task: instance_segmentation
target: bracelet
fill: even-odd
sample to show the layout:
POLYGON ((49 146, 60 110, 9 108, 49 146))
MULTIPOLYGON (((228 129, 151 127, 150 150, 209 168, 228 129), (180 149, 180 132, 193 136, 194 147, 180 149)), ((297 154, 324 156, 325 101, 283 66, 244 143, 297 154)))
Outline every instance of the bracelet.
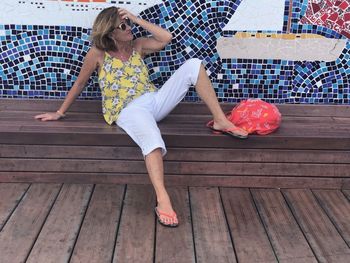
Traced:
POLYGON ((57 115, 60 115, 60 117, 65 117, 66 115, 62 113, 58 110, 55 112, 59 114, 57 115))

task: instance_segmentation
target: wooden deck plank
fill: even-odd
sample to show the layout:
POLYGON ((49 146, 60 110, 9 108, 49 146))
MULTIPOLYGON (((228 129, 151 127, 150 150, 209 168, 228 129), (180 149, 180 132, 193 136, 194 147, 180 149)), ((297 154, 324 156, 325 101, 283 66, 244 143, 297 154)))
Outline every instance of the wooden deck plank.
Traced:
MULTIPOLYGON (((248 188, 225 188, 190 187, 189 195, 186 187, 168 187, 169 194, 180 219, 180 226, 175 229, 165 228, 156 222, 153 210, 156 203, 153 188, 149 185, 127 185, 124 202, 124 185, 85 185, 64 185, 60 191, 60 184, 32 184, 0 232, 0 262, 110 262, 113 256, 114 262, 207 262, 230 262, 236 259, 234 252, 237 252, 237 262, 316 262, 316 257, 311 253, 311 257, 305 257, 305 253, 300 249, 314 232, 318 237, 317 242, 329 247, 337 252, 349 249, 342 237, 346 239, 342 229, 348 229, 349 201, 346 196, 350 194, 350 190, 336 191, 332 190, 302 189, 282 191, 283 196, 278 189, 251 189, 251 195, 248 188), (330 222, 328 216, 334 224, 343 224, 344 227, 337 227, 336 236, 327 228, 327 238, 321 237, 317 233, 325 233, 322 224, 330 222), (306 211, 303 220, 315 228, 307 229, 299 222, 301 217, 298 209, 306 211), (291 252, 289 257, 282 258, 280 251, 284 253, 291 252), (306 197, 311 197, 314 206, 310 206, 310 202, 302 193, 307 193, 306 197), (296 226, 296 222, 291 214, 296 217, 300 227, 296 226), (35 250, 40 257, 33 258, 35 250), (90 205, 83 210, 84 203, 90 205), (48 243, 58 245, 49 247, 48 243), (301 232, 301 241, 297 238, 301 232), (72 205, 64 207, 63 203, 72 205), (43 239, 46 231, 47 239, 43 239), (25 260, 29 253, 29 260, 25 260), (288 203, 284 201, 283 194, 288 203)), ((327 258, 317 257, 318 262, 348 262, 349 254, 340 254, 347 257, 327 258)), ((12 187, 14 197, 18 189, 12 187)), ((303 250, 310 252, 309 248, 303 250)))
MULTIPOLYGON (((103 116, 101 114, 87 113, 70 113, 64 118, 57 121, 47 121, 43 122, 34 118, 41 112, 6 111, 0 111, 0 122, 4 123, 13 121, 14 125, 22 122, 26 125, 62 125, 73 126, 78 124, 78 122, 83 124, 90 125, 92 124, 109 126, 104 120, 103 116)), ((313 125, 319 125, 324 128, 330 123, 341 127, 350 123, 350 117, 330 116, 319 116, 315 117, 306 115, 301 117, 289 116, 283 116, 282 124, 291 125, 291 124, 312 126, 313 125)), ((213 117, 210 115, 185 114, 181 115, 177 114, 170 114, 159 123, 176 126, 177 125, 191 126, 196 125, 205 124, 213 117)))
MULTIPOLYGON (((282 121, 283 124, 288 124, 293 123, 297 125, 299 124, 314 125, 320 125, 324 127, 331 123, 342 126, 350 123, 350 119, 349 116, 315 116, 305 115, 303 116, 283 116, 282 121)), ((47 121, 45 125, 54 124, 59 124, 74 125, 77 121, 88 124, 92 123, 108 125, 104 120, 103 116, 99 113, 73 112, 71 113, 67 113, 67 117, 58 121, 47 121)), ((16 124, 20 121, 24 122, 25 125, 34 124, 39 124, 44 123, 33 118, 43 112, 37 111, 0 111, 0 122, 14 121, 16 124)), ((170 114, 160 123, 173 124, 205 124, 213 117, 210 115, 200 115, 191 113, 191 115, 187 114, 170 114)))
POLYGON ((54 205, 40 233, 26 262, 32 263, 67 262, 71 255, 74 244, 78 234, 80 225, 87 207, 92 191, 92 185, 76 184, 64 184, 54 205))
MULTIPOLYGON (((350 178, 344 178, 342 183, 341 188, 338 189, 350 189, 350 178)), ((329 189, 331 188, 327 187, 325 188, 329 189)))
MULTIPOLYGON (((44 158, 49 159, 60 158, 69 159, 73 158, 80 159, 94 159, 98 160, 102 159, 106 160, 111 159, 138 160, 143 159, 140 148, 129 146, 130 147, 108 146, 78 146, 70 145, 72 146, 42 145, 4 145, 0 145, 0 158, 44 158)), ((341 157, 338 158, 342 159, 341 157)))
POLYGON ((30 184, 26 183, 0 183, 0 231, 1 231, 5 224, 5 223, 11 215, 11 214, 14 210, 27 190, 30 184))
MULTIPOLYGON (((192 148, 221 148, 230 149, 234 148, 275 149, 293 149, 324 150, 349 150, 350 142, 349 132, 332 132, 327 135, 314 135, 311 130, 302 136, 283 134, 285 135, 273 134, 266 136, 251 136, 246 140, 240 140, 223 135, 212 135, 208 130, 203 130, 203 134, 193 134, 193 130, 189 132, 177 130, 169 133, 163 131, 163 137, 167 147, 188 147, 189 143, 192 148)), ((1 131, 0 144, 31 144, 50 145, 54 144, 59 145, 82 145, 86 146, 91 145, 98 146, 108 145, 129 146, 133 146, 136 144, 123 132, 117 130, 113 131, 108 128, 102 130, 93 128, 85 129, 66 129, 66 128, 50 130, 49 127, 45 127, 44 132, 41 132, 36 129, 31 131, 24 127, 6 127, 0 126, 1 131)))
POLYGON ((94 124, 100 126, 110 126, 104 121, 103 116, 96 114, 76 113, 72 113, 68 116, 57 121, 43 121, 35 119, 36 114, 37 116, 41 112, 25 112, 19 111, 15 112, 11 111, 2 111, 0 114, 0 123, 18 124, 23 123, 23 125, 30 125, 37 126, 41 125, 56 126, 73 126, 71 127, 77 126, 77 127, 81 126, 86 125, 86 126, 94 124))
MULTIPOLYGON (((267 138, 277 140, 283 138, 301 138, 316 139, 320 138, 337 139, 342 138, 349 147, 349 134, 350 130, 349 125, 330 127, 322 127, 314 125, 310 127, 306 125, 283 125, 280 129, 273 133, 265 136, 251 134, 247 140, 239 140, 219 134, 212 134, 210 130, 206 128, 202 124, 185 126, 184 124, 171 126, 160 122, 159 127, 163 135, 171 136, 172 135, 190 136, 196 136, 210 138, 211 140, 223 137, 226 141, 233 140, 247 143, 254 138, 259 140, 267 138)), ((90 134, 107 136, 113 134, 115 138, 120 134, 126 134, 122 130, 115 126, 95 125, 96 124, 85 125, 79 123, 70 127, 65 123, 51 123, 46 126, 44 122, 34 125, 23 125, 23 123, 14 124, 14 122, 10 122, 7 124, 1 122, 0 132, 3 137, 9 132, 17 133, 18 136, 22 136, 26 134, 31 134, 32 138, 36 134, 48 136, 54 134, 59 137, 53 139, 57 142, 60 136, 63 136, 68 133, 75 133, 83 135, 90 134)), ((1 140, 5 143, 7 141, 1 140)))
MULTIPOLYGON (((61 185, 59 184, 32 184, 21 201, 0 233, 0 253, 1 255, 0 262, 24 262, 29 254, 34 243, 41 230, 42 226, 45 222, 47 216, 59 192, 61 185)), ((14 188, 10 188, 16 193, 18 193, 18 189, 14 188)), ((19 188, 23 188, 22 184, 19 188)))
POLYGON ((270 243, 251 196, 249 189, 235 188, 220 188, 225 212, 230 229, 238 259, 238 262, 277 262, 275 255, 270 243))
MULTIPOLYGON (((2 98, 0 105, 0 110, 20 110, 27 111, 31 110, 42 111, 52 111, 58 107, 60 107, 64 100, 62 99, 16 99, 12 98, 10 99, 2 98)), ((93 112, 97 112, 101 111, 101 101, 95 100, 87 100, 77 99, 70 108, 70 111, 85 112, 83 111, 93 112)))
POLYGON ((281 190, 285 196, 298 223, 303 231, 319 262, 338 262, 336 263, 345 262, 343 263, 349 262, 350 256, 350 250, 349 248, 325 213, 321 209, 312 193, 309 189, 293 189, 281 190))
POLYGON ((350 190, 343 190, 344 195, 348 198, 349 201, 350 199, 350 190))
MULTIPOLYGON (((187 148, 168 148, 168 152, 164 159, 167 161, 197 161, 214 162, 218 161, 223 162, 251 162, 306 163, 317 163, 346 164, 350 163, 350 151, 326 151, 307 150, 261 149, 221 149, 199 148, 185 147, 187 148)), ((39 145, 16 145, 4 144, 0 146, 0 158, 38 158, 55 159, 59 158, 68 159, 80 159, 113 160, 117 159, 130 160, 143 160, 140 148, 129 146, 95 146, 39 145)))
MULTIPOLYGON (((166 174, 165 179, 167 185, 188 186, 216 186, 239 187, 274 188, 276 185, 280 188, 304 188, 302 187, 315 188, 340 189, 344 188, 344 181, 348 178, 328 178, 306 177, 302 176, 298 177, 278 176, 256 176, 248 175, 244 176, 220 175, 190 175, 176 174, 170 175, 166 174)), ((150 181, 146 174, 104 173, 82 173, 76 172, 72 173, 58 172, 34 172, 0 172, 0 182, 16 182, 20 183, 27 182, 62 183, 106 183, 129 184, 150 184, 150 181)), ((350 181, 348 185, 350 186, 350 181)))
MULTIPOLYGON (((48 121, 44 122, 34 119, 34 116, 41 112, 19 111, 0 111, 0 121, 3 125, 1 126, 21 126, 33 130, 41 127, 56 128, 64 128, 68 129, 93 126, 93 127, 106 128, 112 129, 116 125, 110 126, 108 125, 100 114, 74 113, 63 119, 58 121, 48 121)), ((305 115, 300 117, 290 116, 283 116, 283 120, 280 129, 276 131, 277 135, 282 130, 284 134, 288 130, 290 134, 311 132, 315 135, 323 133, 320 132, 329 132, 341 130, 348 131, 349 129, 350 117, 334 116, 316 116, 305 115), (294 127, 303 127, 303 129, 291 129, 294 127), (313 127, 317 127, 317 130, 312 130, 313 127)), ((192 129, 193 133, 197 128, 197 132, 202 128, 203 130, 210 131, 208 129, 204 129, 207 122, 211 119, 211 115, 197 115, 192 113, 187 115, 171 114, 159 123, 160 127, 164 129, 169 128, 175 129, 180 127, 192 129)))
MULTIPOLYGON (((172 161, 166 163, 164 170, 166 174, 186 174, 191 175, 195 174, 208 175, 214 174, 219 175, 257 175, 284 176, 299 176, 302 171, 302 176, 317 177, 350 177, 350 164, 310 164, 288 163, 255 163, 237 162, 233 163, 227 162, 196 162, 172 161)), ((73 172, 77 171, 82 172, 130 173, 146 173, 145 165, 143 160, 128 160, 128 163, 123 160, 103 160, 103 165, 101 165, 101 160, 87 160, 55 159, 5 158, 0 160, 0 172, 19 172, 23 171, 40 172, 73 172)))
MULTIPOLYGON (((350 105, 326 105, 296 104, 275 104, 283 116, 306 116, 304 115, 313 116, 341 116, 348 117, 350 110, 350 105)), ((187 114, 190 112, 193 114, 210 114, 209 110, 205 104, 201 102, 193 103, 188 102, 184 102, 174 109, 173 113, 180 114, 187 114)), ((234 103, 221 103, 221 106, 224 112, 230 111, 236 104, 234 103)))
POLYGON ((156 203, 155 193, 151 185, 128 185, 126 195, 124 201, 123 211, 120 223, 114 255, 113 262, 142 262, 144 263, 153 262, 154 256, 155 221, 154 210, 153 210, 156 203))
MULTIPOLYGON (((21 127, 21 131, 27 131, 44 133, 49 132, 62 131, 60 132, 71 131, 82 133, 89 131, 97 131, 105 133, 118 131, 116 124, 111 126, 107 124, 102 120, 87 120, 79 118, 64 119, 57 121, 42 121, 23 118, 15 119, 8 117, 8 119, 0 119, 1 126, 8 127, 21 127)), ((303 135, 308 136, 320 136, 325 135, 331 137, 335 133, 346 136, 346 132, 350 131, 348 118, 344 118, 340 120, 333 117, 327 121, 327 118, 320 118, 316 121, 311 118, 305 118, 301 120, 296 120, 290 119, 283 122, 278 130, 267 136, 271 137, 275 137, 283 134, 285 136, 299 136, 303 135)), ((200 118, 204 120, 198 120, 197 116, 189 116, 185 119, 181 119, 176 116, 171 116, 158 123, 159 127, 163 133, 174 133, 183 131, 183 133, 192 134, 206 134, 210 135, 211 132, 205 125, 209 118, 200 118)), ((0 131, 3 132, 7 130, 1 127, 0 131)))
POLYGON ((195 262, 194 246, 193 241, 191 221, 188 192, 187 187, 169 187, 167 190, 171 200, 173 207, 177 214, 180 224, 176 229, 166 228, 157 223, 156 236, 155 261, 160 263, 167 262, 175 263, 188 262, 188 263, 195 262))
POLYGON ((350 248, 350 203, 340 190, 326 190, 324 189, 320 190, 314 189, 312 191, 317 198, 320 204, 325 211, 332 222, 335 226, 342 237, 350 248))
MULTIPOLYGON (((307 115, 316 116, 341 116, 348 117, 350 112, 350 105, 321 105, 322 107, 319 107, 320 105, 302 104, 275 104, 278 108, 283 116, 303 116, 307 115)), ((28 111, 33 110, 43 112, 57 110, 64 101, 61 99, 52 99, 48 100, 44 99, 0 99, 0 110, 19 110, 28 111)), ((82 100, 80 99, 75 101, 71 107, 69 112, 80 112, 101 113, 101 100, 82 100)), ((179 106, 174 109, 173 113, 178 114, 187 114, 190 112, 193 114, 210 114, 209 110, 205 104, 201 102, 182 102, 179 106)), ((234 103, 221 103, 222 109, 226 112, 231 110, 236 104, 234 103)))
POLYGON ((303 233, 299 227, 287 205, 282 195, 278 189, 252 189, 251 191, 258 210, 266 230, 279 262, 317 262, 317 261, 312 251, 303 235, 303 233))
POLYGON ((190 199, 193 221, 193 231, 195 242, 196 257, 198 262, 237 262, 227 223, 225 219, 224 211, 220 199, 219 188, 199 187, 194 188, 190 187, 190 199))
POLYGON ((113 255, 114 244, 116 237, 117 227, 118 227, 125 186, 123 185, 119 185, 97 184, 94 189, 90 203, 76 243, 73 252, 72 256, 69 262, 73 263, 76 262, 89 262, 110 263, 113 255))

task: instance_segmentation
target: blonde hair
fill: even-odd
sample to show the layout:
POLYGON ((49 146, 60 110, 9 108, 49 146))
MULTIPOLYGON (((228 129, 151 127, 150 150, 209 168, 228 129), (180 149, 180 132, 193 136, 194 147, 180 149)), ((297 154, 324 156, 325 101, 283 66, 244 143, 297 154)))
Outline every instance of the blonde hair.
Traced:
POLYGON ((118 13, 118 7, 110 7, 101 11, 96 18, 93 25, 92 29, 91 38, 93 45, 102 50, 107 51, 118 51, 116 44, 111 35, 116 25, 120 23, 120 19, 118 13))

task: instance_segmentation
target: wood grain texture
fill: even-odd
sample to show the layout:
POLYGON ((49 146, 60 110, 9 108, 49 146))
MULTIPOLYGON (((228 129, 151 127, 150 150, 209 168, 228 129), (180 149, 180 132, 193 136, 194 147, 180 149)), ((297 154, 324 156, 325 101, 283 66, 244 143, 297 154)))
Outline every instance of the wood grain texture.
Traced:
POLYGON ((11 183, 0 183, 0 197, 7 197, 4 210, 7 218, 0 232, 0 262, 146 262, 314 262, 348 262, 348 218, 350 195, 349 190, 311 189, 300 188, 283 190, 268 188, 251 188, 166 186, 173 205, 178 215, 180 224, 178 228, 172 229, 165 228, 157 222, 153 209, 157 202, 151 185, 77 184, 11 183))
POLYGON ((54 205, 32 249, 26 262, 36 263, 61 262, 68 262, 70 257, 77 237, 79 232, 80 226, 87 208, 92 191, 93 186, 88 184, 64 184, 54 205))
POLYGON ((0 186, 0 231, 1 231, 5 223, 11 215, 11 214, 14 210, 27 190, 30 185, 31 184, 25 183, 1 183, 0 186))
MULTIPOLYGON (((350 109, 350 105, 322 105, 300 104, 275 104, 278 108, 283 116, 303 116, 307 115, 312 116, 338 116, 349 117, 350 109)), ((21 111, 56 111, 63 102, 63 100, 55 99, 46 100, 40 99, 0 99, 0 111, 20 110, 21 111)), ((207 107, 204 103, 200 102, 190 103, 192 102, 182 102, 179 106, 174 109, 173 114, 187 114, 190 112, 193 114, 202 114, 209 115, 210 113, 207 107)), ((69 112, 78 112, 101 113, 102 108, 101 101, 76 100, 71 107, 69 112)), ((237 104, 231 103, 221 103, 222 109, 226 112, 232 109, 237 104)))
MULTIPOLYGON (((174 174, 172 175, 165 175, 165 181, 167 185, 188 186, 227 186, 236 187, 277 188, 300 188, 304 187, 313 188, 342 189, 350 189, 350 182, 346 182, 347 178, 327 178, 307 177, 301 176, 295 177, 281 176, 254 176, 250 175, 244 176, 220 175, 192 175, 174 174)), ((137 184, 151 184, 147 174, 130 174, 108 173, 83 173, 77 172, 73 173, 57 172, 47 172, 0 172, 0 182, 19 182, 23 183, 27 182, 60 183, 98 183, 137 184)))
POLYGON ((279 190, 275 189, 252 189, 252 193, 258 210, 266 229, 268 235, 279 262, 317 262, 317 261, 308 243, 288 207, 288 206, 279 190))
POLYGON ((308 241, 319 262, 349 262, 350 254, 350 249, 340 235, 331 221, 325 213, 320 207, 312 193, 309 189, 295 189, 291 190, 282 190, 287 199, 293 213, 308 241))
POLYGON ((316 197, 320 205, 324 210, 338 231, 349 247, 350 247, 350 201, 345 197, 343 193, 339 190, 314 189, 312 191, 316 197))
POLYGON ((171 200, 173 207, 177 214, 179 221, 179 226, 175 229, 163 227, 157 222, 156 231, 155 258, 155 262, 161 263, 165 262, 180 263, 182 262, 195 263, 195 257, 193 239, 193 234, 191 222, 191 214, 189 200, 189 196, 187 187, 168 187, 167 190, 171 200))
POLYGON ((259 215, 255 207, 255 205, 250 193, 249 189, 243 188, 221 188, 221 194, 225 212, 233 240, 235 249, 237 254, 238 262, 277 262, 276 258, 259 215))
POLYGON ((89 206, 87 211, 76 242, 72 256, 69 262, 100 262, 98 263, 110 262, 113 255, 114 244, 121 214, 121 210, 125 187, 124 185, 117 185, 97 184, 94 189, 89 206))
POLYGON ((154 256, 155 222, 155 218, 153 210, 155 205, 155 196, 153 188, 148 185, 128 185, 123 207, 123 213, 120 221, 120 225, 117 238, 114 256, 112 262, 145 262, 143 263, 153 262, 154 256))
MULTIPOLYGON (((32 184, 14 212, 0 233, 0 240, 1 262, 25 262, 28 255, 32 250, 32 246, 40 233, 53 204, 61 187, 61 184, 32 184)), ((47 258, 40 261, 40 257, 34 252, 32 259, 37 258, 34 262, 60 262, 55 260, 55 255, 59 260, 61 256, 52 251, 46 251, 47 255, 43 258, 53 255, 54 257, 50 259, 47 258)), ((55 227, 62 227, 62 225, 58 225, 55 227)), ((53 240, 57 238, 52 235, 53 240)))
POLYGON ((225 221, 224 211, 220 199, 218 188, 200 187, 190 188, 190 196, 193 221, 193 229, 195 244, 197 262, 237 262, 235 253, 226 220, 225 221))
MULTIPOLYGON (((317 163, 340 164, 350 164, 350 151, 334 151, 300 150, 278 149, 233 149, 211 148, 194 148, 190 147, 182 148, 172 148, 168 147, 168 154, 164 157, 165 161, 192 161, 215 162, 253 162, 266 163, 270 162, 277 163, 317 163)), ((57 145, 16 145, 2 144, 0 147, 0 158, 18 158, 75 159, 112 160, 122 159, 123 160, 144 160, 141 151, 138 147, 126 146, 93 146, 57 145)))

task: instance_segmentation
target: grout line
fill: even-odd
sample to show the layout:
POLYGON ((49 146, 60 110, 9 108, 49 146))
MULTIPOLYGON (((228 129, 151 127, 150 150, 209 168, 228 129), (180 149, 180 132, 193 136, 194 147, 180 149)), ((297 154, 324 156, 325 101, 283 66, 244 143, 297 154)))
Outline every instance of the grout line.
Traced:
POLYGON ((286 33, 289 34, 290 32, 292 19, 293 9, 293 0, 289 0, 289 4, 288 19, 287 28, 286 33))

